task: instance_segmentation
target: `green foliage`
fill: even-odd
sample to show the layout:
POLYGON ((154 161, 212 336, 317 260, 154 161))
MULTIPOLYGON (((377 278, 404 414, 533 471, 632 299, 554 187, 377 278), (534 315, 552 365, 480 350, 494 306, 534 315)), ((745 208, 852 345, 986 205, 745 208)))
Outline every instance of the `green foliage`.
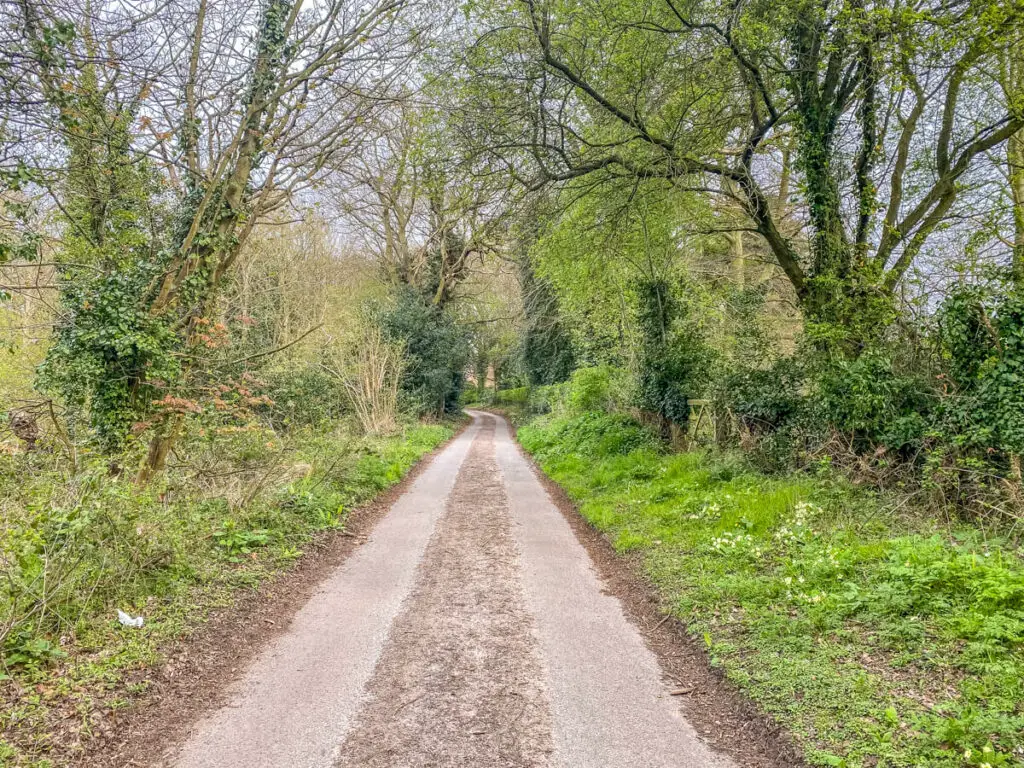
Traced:
MULTIPOLYGON (((69 162, 61 209, 63 234, 59 258, 60 312, 52 343, 40 372, 39 388, 58 396, 72 411, 74 420, 91 426, 100 449, 112 453, 122 448, 133 423, 140 421, 159 391, 177 379, 181 371, 179 338, 169 320, 152 315, 146 299, 166 267, 165 258, 158 256, 162 243, 151 234, 162 226, 157 177, 146 159, 134 156, 131 129, 137 105, 120 105, 99 84, 95 68, 88 66, 78 73, 66 72, 66 86, 47 92, 59 107, 69 162)), ((48 30, 40 54, 50 56, 52 66, 63 68, 67 63, 53 56, 56 46, 67 44, 76 36, 73 26, 67 33, 48 30)))
POLYGON ((351 496, 320 480, 305 478, 290 485, 280 493, 280 503, 283 508, 295 512, 318 528, 329 528, 337 525, 343 520, 347 504, 351 501, 351 496))
POLYGON ((520 387, 516 388, 498 390, 494 393, 493 402, 497 405, 514 405, 521 406, 528 403, 530 396, 530 387, 520 387))
POLYGON ((272 432, 231 428, 216 438, 197 439, 183 446, 197 466, 208 468, 196 474, 224 480, 190 480, 172 475, 165 487, 141 489, 127 479, 110 477, 104 463, 92 464, 71 482, 46 467, 47 457, 40 455, 0 455, 0 501, 7 512, 0 528, 0 628, 11 627, 3 641, 7 664, 42 666, 59 655, 51 652, 56 637, 72 632, 84 647, 112 642, 106 631, 113 610, 146 604, 146 632, 161 633, 161 622, 203 584, 232 583, 234 566, 243 563, 263 568, 302 545, 316 531, 343 523, 346 512, 399 480, 416 460, 452 433, 448 426, 409 426, 402 435, 385 438, 356 438, 342 431, 303 434, 288 450, 272 432), (283 462, 294 462, 306 475, 281 486, 283 462))
POLYGON ((463 372, 468 359, 468 348, 466 336, 449 314, 439 307, 428 302, 413 288, 406 286, 399 289, 392 305, 378 308, 374 318, 388 338, 405 346, 406 364, 400 386, 411 407, 420 413, 450 413, 458 410, 463 381, 463 372))
POLYGON ((626 447, 641 428, 624 417, 590 416, 539 420, 518 430, 523 445, 579 505, 583 516, 607 534, 618 550, 639 555, 665 602, 697 638, 703 636, 712 662, 796 737, 811 765, 960 767, 966 765, 1024 765, 1020 747, 1024 740, 1024 565, 1012 542, 1000 542, 967 527, 950 530, 940 520, 899 515, 884 502, 828 477, 764 477, 735 455, 706 453, 666 454, 651 451, 648 444, 626 447))
POLYGON ((573 370, 575 359, 571 338, 560 315, 557 296, 548 279, 536 276, 528 254, 521 259, 519 272, 520 288, 523 299, 524 328, 521 333, 521 363, 530 385, 549 385, 566 380, 573 370))
POLYGON ((687 424, 689 416, 688 400, 700 394, 706 383, 712 355, 697 326, 688 315, 688 306, 677 299, 668 283, 662 280, 649 280, 641 283, 637 288, 639 345, 637 403, 641 408, 659 415, 662 419, 680 425, 687 424))
POLYGON ((885 351, 872 349, 851 360, 841 358, 823 366, 815 378, 814 406, 818 409, 821 422, 853 437, 857 450, 867 451, 879 446, 894 450, 915 451, 921 448, 937 403, 937 397, 932 384, 921 371, 902 373, 885 351))
POLYGON ((938 315, 939 338, 944 360, 948 366, 948 382, 954 389, 944 404, 948 428, 954 425, 964 444, 979 450, 994 448, 1007 454, 1024 454, 1024 410, 1021 406, 1021 394, 1024 389, 1024 299, 1016 294, 1002 295, 977 288, 969 288, 952 293, 943 304, 938 315))
POLYGON ((801 413, 804 403, 800 393, 805 379, 805 373, 799 360, 793 357, 783 357, 764 368, 747 367, 741 364, 724 379, 716 396, 722 406, 732 411, 739 420, 743 428, 754 434, 770 433, 793 423, 801 413))
MULTIPOLYGON (((17 158, 13 167, 0 167, 0 221, 5 223, 0 229, 0 265, 15 260, 33 261, 38 257, 43 238, 35 225, 36 207, 28 193, 32 186, 43 181, 42 173, 27 164, 24 158, 17 158)), ((4 289, 0 289, 0 302, 10 298, 10 294, 4 289)), ((6 139, 6 133, 0 128, 0 139, 6 139)))
POLYGON ((580 368, 573 372, 567 388, 567 399, 569 407, 576 413, 582 413, 590 411, 609 411, 627 403, 624 394, 626 385, 624 373, 613 366, 599 366, 580 368))
POLYGON ((8 667, 15 668, 20 667, 29 671, 34 671, 54 663, 67 656, 60 648, 48 639, 39 636, 29 629, 25 628, 9 634, 5 639, 3 646, 3 661, 8 667))
POLYGON ((222 550, 232 562, 241 562, 241 555, 249 555, 259 548, 266 546, 269 542, 269 532, 265 529, 245 530, 239 528, 238 523, 233 520, 226 520, 211 534, 216 546, 222 550))
POLYGON ((155 266, 141 263, 136 268, 97 277, 67 274, 61 299, 64 315, 55 328, 53 342, 39 371, 38 387, 56 395, 91 427, 101 450, 112 453, 122 448, 133 424, 143 418, 153 401, 161 397, 170 383, 177 381, 181 372, 181 358, 176 353, 179 347, 177 335, 163 318, 155 317, 139 301, 139 296, 159 273, 155 266))
POLYGON ((546 456, 548 451, 566 451, 571 446, 582 455, 605 456, 627 455, 635 451, 658 452, 662 450, 661 442, 651 431, 624 415, 589 412, 573 418, 552 422, 546 431, 527 426, 522 428, 520 438, 526 450, 546 456))
POLYGON ((329 374, 318 365, 300 362, 281 368, 275 368, 260 374, 264 385, 263 390, 273 403, 264 407, 275 429, 282 429, 307 426, 323 426, 337 419, 350 410, 344 391, 335 377, 329 374))

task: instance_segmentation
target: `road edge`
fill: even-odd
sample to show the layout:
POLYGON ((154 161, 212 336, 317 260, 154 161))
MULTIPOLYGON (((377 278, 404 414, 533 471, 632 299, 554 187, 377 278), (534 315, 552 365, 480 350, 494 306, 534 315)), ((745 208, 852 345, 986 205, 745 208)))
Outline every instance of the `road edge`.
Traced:
POLYGON ((802 768, 807 765, 800 750, 779 724, 758 710, 755 704, 712 665, 705 648, 688 633, 684 623, 669 613, 655 586, 645 577, 639 557, 619 555, 605 535, 587 521, 564 489, 549 477, 518 441, 516 424, 500 413, 508 422, 516 446, 587 553, 594 568, 607 585, 609 593, 618 598, 629 621, 634 625, 656 657, 663 673, 677 691, 688 691, 679 695, 686 718, 705 741, 746 768, 802 768))
POLYGON ((75 765, 84 768, 124 768, 128 766, 163 766, 201 719, 227 702, 227 690, 271 640, 287 631, 293 619, 324 580, 339 567, 359 548, 398 498, 405 493, 428 466, 472 424, 468 420, 457 427, 452 436, 418 459, 397 483, 350 512, 343 528, 316 533, 293 566, 267 579, 252 591, 239 593, 229 606, 211 613, 206 622, 182 638, 161 649, 163 662, 125 677, 121 684, 125 688, 148 680, 148 690, 131 698, 131 703, 111 725, 110 736, 75 757, 75 765))

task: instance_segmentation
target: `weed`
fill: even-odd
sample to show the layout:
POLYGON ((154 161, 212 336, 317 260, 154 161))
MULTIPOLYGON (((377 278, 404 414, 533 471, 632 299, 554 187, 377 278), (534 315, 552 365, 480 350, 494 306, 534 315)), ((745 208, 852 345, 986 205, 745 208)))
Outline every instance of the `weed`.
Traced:
POLYGON ((240 555, 249 555, 256 549, 267 546, 270 539, 269 531, 265 529, 247 530, 240 529, 234 520, 225 520, 212 534, 217 546, 227 555, 229 560, 233 562, 241 562, 240 555))

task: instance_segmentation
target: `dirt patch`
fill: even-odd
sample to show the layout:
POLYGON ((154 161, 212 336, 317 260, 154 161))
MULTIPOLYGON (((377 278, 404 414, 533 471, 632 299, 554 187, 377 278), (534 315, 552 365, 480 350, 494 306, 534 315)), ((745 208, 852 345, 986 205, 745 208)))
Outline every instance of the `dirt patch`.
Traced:
POLYGON ((313 538, 294 567, 247 593, 240 593, 230 607, 212 613, 207 622, 186 637, 163 649, 164 664, 138 672, 118 685, 126 691, 142 683, 148 686, 144 694, 126 695, 132 706, 110 713, 103 730, 85 744, 85 752, 75 755, 72 762, 62 761, 59 753, 50 756, 59 766, 72 764, 78 768, 122 768, 162 764, 163 757, 186 738, 194 722, 226 702, 225 690, 272 638, 288 629, 293 617, 323 581, 362 543, 398 497, 404 493, 437 454, 447 446, 448 441, 420 459, 398 484, 349 514, 344 529, 324 532, 313 538))
POLYGON ((655 588, 644 578, 642 563, 638 557, 624 557, 617 554, 608 539, 584 519, 564 490, 547 476, 524 450, 517 446, 587 551, 595 567, 607 584, 608 591, 619 599, 625 612, 657 657, 662 669, 678 696, 686 717, 703 739, 745 768, 796 768, 807 765, 800 752, 777 723, 758 711, 752 702, 711 665, 704 647, 689 636, 683 623, 667 614, 655 588))
POLYGON ((367 691, 367 701, 340 750, 338 768, 407 766, 473 766, 477 768, 547 766, 553 746, 541 665, 519 581, 516 548, 511 534, 504 489, 494 456, 494 421, 479 434, 457 477, 446 510, 418 568, 417 585, 392 628, 367 691))

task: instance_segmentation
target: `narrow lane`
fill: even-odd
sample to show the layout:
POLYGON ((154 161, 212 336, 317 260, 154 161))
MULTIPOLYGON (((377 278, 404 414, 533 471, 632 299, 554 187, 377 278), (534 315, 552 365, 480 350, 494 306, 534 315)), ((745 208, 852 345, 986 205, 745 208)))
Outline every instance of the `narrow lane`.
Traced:
POLYGON ((180 768, 326 768, 333 764, 338 745, 345 739, 392 623, 413 586, 416 570, 463 461, 480 427, 475 423, 441 452, 378 524, 367 541, 319 589, 295 617, 287 632, 272 642, 232 690, 228 704, 200 723, 184 747, 176 764, 180 768))
POLYGON ((418 583, 395 623, 368 690, 368 700, 341 750, 338 768, 410 766, 547 767, 552 749, 548 706, 531 617, 525 608, 503 484, 494 459, 495 421, 484 417, 484 425, 460 471, 443 518, 421 564, 418 583))
POLYGON ((727 768, 732 762, 708 749, 685 719, 663 680, 657 660, 625 615, 618 599, 607 593, 586 552, 511 437, 503 419, 497 427, 498 462, 506 485, 514 531, 519 548, 527 605, 535 618, 551 703, 556 757, 563 768, 615 768, 623 766, 650 768, 727 768))
POLYGON ((298 614, 289 630, 269 646, 235 686, 229 704, 198 724, 175 764, 177 768, 455 768, 734 768, 700 741, 668 692, 656 660, 613 596, 607 594, 587 555, 514 442, 504 419, 473 411, 474 424, 441 453, 380 522, 368 541, 328 580, 298 614))

